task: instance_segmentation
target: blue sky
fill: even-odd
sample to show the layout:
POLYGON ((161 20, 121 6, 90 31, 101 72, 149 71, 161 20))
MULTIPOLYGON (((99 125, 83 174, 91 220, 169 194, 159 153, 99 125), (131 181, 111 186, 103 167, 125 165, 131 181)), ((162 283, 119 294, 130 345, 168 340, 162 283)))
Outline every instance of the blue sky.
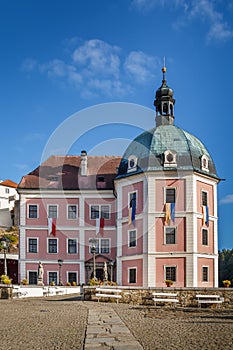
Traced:
MULTIPOLYGON (((233 208, 233 190, 232 163, 229 157, 232 147, 233 114, 232 110, 233 80, 232 60, 233 50, 233 0, 76 0, 62 1, 0 0, 0 38, 1 42, 0 59, 0 73, 1 151, 0 179, 9 178, 17 182, 40 163, 51 136, 63 127, 72 115, 79 113, 79 125, 76 125, 78 138, 68 147, 69 154, 80 154, 81 149, 86 149, 89 154, 122 154, 125 145, 144 128, 154 127, 153 101, 156 89, 161 85, 163 57, 166 56, 167 82, 174 89, 175 105, 175 124, 197 136, 206 146, 215 161, 219 177, 225 179, 218 185, 219 207, 219 248, 233 248, 233 224, 231 219, 233 208), (130 116, 118 117, 120 111, 116 102, 123 103, 130 116), (145 106, 143 117, 134 112, 134 105, 145 106), (80 111, 93 111, 92 106, 102 104, 102 112, 97 108, 88 117, 80 111)), ((49 151, 60 153, 64 153, 64 147, 58 147, 49 151)))

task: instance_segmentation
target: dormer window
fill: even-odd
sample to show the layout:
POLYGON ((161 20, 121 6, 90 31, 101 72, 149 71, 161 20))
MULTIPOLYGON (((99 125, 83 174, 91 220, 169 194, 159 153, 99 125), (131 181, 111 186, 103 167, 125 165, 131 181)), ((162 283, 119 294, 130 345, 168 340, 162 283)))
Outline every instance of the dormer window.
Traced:
POLYGON ((201 170, 208 172, 209 172, 209 158, 205 155, 204 154, 201 158, 201 170))
POLYGON ((173 167, 171 168, 177 167, 176 154, 176 152, 168 150, 164 152, 164 166, 165 168, 169 168, 173 167))
POLYGON ((131 155, 128 159, 128 168, 127 172, 132 172, 137 170, 137 157, 136 157, 133 155, 131 155))

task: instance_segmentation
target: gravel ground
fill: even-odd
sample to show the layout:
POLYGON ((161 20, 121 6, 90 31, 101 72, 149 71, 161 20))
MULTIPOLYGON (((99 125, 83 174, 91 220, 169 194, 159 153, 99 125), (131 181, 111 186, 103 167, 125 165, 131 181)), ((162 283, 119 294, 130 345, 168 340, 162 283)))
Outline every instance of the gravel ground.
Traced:
POLYGON ((164 349, 195 350, 220 350, 233 348, 233 310, 227 310, 225 311, 213 309, 185 309, 161 307, 149 307, 131 306, 123 304, 118 304, 118 306, 114 306, 115 310, 131 331, 135 337, 141 344, 145 350, 160 350, 164 349))
MULTIPOLYGON (((187 350, 227 350, 233 348, 233 310, 207 309, 187 309, 163 307, 144 306, 110 303, 102 303, 108 307, 113 308, 145 350, 168 350, 172 349, 187 350)), ((13 350, 73 350, 71 349, 82 350, 84 342, 85 332, 89 308, 95 307, 96 302, 82 302, 73 296, 60 296, 40 299, 28 299, 0 300, 0 349, 13 350)))
POLYGON ((83 345, 85 334, 85 330, 88 312, 87 308, 83 306, 81 302, 77 301, 77 298, 69 296, 70 297, 58 297, 39 299, 26 299, 0 300, 0 349, 11 350, 48 350, 63 349, 83 349, 83 345))

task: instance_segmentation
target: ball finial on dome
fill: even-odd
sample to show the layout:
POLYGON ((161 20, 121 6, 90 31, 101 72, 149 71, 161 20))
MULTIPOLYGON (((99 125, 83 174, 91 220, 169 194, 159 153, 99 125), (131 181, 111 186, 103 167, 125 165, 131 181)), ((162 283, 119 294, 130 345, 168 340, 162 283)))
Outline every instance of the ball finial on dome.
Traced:
POLYGON ((162 72, 165 73, 166 71, 166 67, 164 65, 162 68, 162 72))

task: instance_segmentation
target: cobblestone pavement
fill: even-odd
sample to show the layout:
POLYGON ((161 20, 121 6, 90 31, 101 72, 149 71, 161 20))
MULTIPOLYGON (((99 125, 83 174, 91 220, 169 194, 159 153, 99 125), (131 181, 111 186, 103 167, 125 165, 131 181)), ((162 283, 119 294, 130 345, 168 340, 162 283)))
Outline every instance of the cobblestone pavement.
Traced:
POLYGON ((115 310, 131 331, 134 336, 141 344, 145 350, 160 350, 164 349, 171 350, 177 349, 182 350, 221 350, 233 348, 233 310, 209 309, 185 309, 161 307, 157 308, 153 307, 130 306, 121 303, 115 310))
POLYGON ((136 350, 140 349, 151 350, 170 349, 189 350, 220 350, 233 348, 233 310, 209 309, 188 309, 146 306, 99 302, 83 302, 74 296, 59 296, 55 297, 8 300, 0 300, 0 350, 67 350, 109 349, 114 350, 136 350))

